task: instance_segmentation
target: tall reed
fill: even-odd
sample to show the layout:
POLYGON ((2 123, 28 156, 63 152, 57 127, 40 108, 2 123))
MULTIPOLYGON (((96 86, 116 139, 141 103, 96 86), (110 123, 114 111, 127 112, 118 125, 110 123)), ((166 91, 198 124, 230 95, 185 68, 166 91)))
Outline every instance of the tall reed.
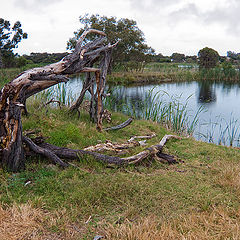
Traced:
POLYGON ((210 121, 210 122, 201 124, 206 127, 207 130, 204 134, 203 132, 198 133, 201 138, 205 141, 213 143, 220 145, 234 146, 238 146, 240 142, 240 124, 239 120, 234 118, 233 114, 231 113, 229 120, 227 120, 219 116, 217 117, 215 122, 210 121))
POLYGON ((194 131, 198 122, 199 114, 203 111, 203 107, 199 107, 197 111, 193 116, 191 113, 191 111, 188 106, 188 100, 193 96, 191 95, 182 103, 181 96, 170 96, 167 92, 163 91, 158 91, 160 92, 153 93, 153 89, 148 92, 147 99, 151 99, 151 101, 144 101, 145 106, 144 107, 145 111, 143 114, 144 119, 156 121, 164 125, 175 132, 182 134, 186 134, 191 135, 194 131))
POLYGON ((67 87, 65 83, 59 83, 59 84, 45 90, 35 95, 35 98, 40 99, 43 101, 48 101, 53 98, 54 100, 58 101, 62 104, 68 106, 70 106, 75 99, 76 101, 76 96, 73 96, 71 90, 67 89, 67 87))
POLYGON ((155 92, 154 88, 147 92, 142 101, 130 102, 129 103, 129 99, 122 97, 124 95, 120 93, 120 97, 117 89, 111 93, 111 97, 104 103, 110 110, 119 111, 132 116, 139 119, 151 120, 159 123, 165 126, 175 132, 182 134, 192 135, 197 125, 199 117, 199 114, 203 111, 203 107, 200 107, 195 114, 192 115, 192 111, 188 108, 188 101, 191 96, 186 99, 184 103, 181 103, 181 96, 170 96, 166 91, 161 91, 155 92))

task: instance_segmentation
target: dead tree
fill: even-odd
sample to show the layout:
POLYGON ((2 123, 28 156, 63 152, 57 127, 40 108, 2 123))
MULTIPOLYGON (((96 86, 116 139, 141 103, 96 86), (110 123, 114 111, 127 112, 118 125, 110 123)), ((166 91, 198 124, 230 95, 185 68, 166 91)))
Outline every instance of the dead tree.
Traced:
POLYGON ((13 171, 17 171, 24 166, 25 152, 24 153, 22 131, 21 112, 24 107, 26 99, 35 94, 56 84, 69 81, 68 75, 78 73, 86 72, 88 73, 93 72, 95 75, 95 79, 97 87, 96 93, 92 93, 96 105, 92 111, 92 116, 97 124, 97 129, 102 130, 102 124, 101 116, 102 108, 102 100, 104 92, 103 86, 104 87, 107 70, 111 56, 111 50, 115 45, 106 44, 107 40, 104 33, 100 31, 92 29, 89 29, 82 34, 77 43, 74 51, 58 62, 44 67, 31 69, 22 73, 2 88, 0 94, 0 157, 2 165, 9 170, 13 171), (98 34, 101 36, 95 40, 84 45, 83 44, 86 35, 92 33, 98 34), (93 64, 97 62, 101 58, 100 68, 92 68, 93 64))
MULTIPOLYGON (((42 155, 57 164, 63 167, 67 167, 69 163, 62 160, 78 159, 82 155, 91 155, 97 160, 109 164, 114 164, 120 166, 128 164, 136 164, 150 157, 157 160, 165 159, 169 163, 176 162, 172 156, 162 154, 162 150, 163 146, 168 139, 175 136, 165 136, 161 142, 146 149, 142 152, 136 155, 126 158, 121 158, 84 150, 74 150, 55 146, 44 142, 31 139, 26 136, 23 136, 22 129, 21 113, 25 106, 26 99, 35 94, 56 84, 69 81, 68 75, 72 74, 86 72, 86 81, 79 97, 75 104, 69 110, 73 111, 79 107, 86 91, 90 91, 92 97, 91 102, 90 113, 91 117, 96 123, 98 130, 102 130, 102 119, 104 90, 108 68, 111 61, 111 55, 112 49, 116 45, 106 44, 106 38, 104 33, 97 30, 91 29, 84 32, 78 41, 75 50, 58 62, 44 67, 31 69, 24 72, 3 87, 0 92, 0 161, 3 167, 10 171, 18 171, 24 167, 26 153, 32 152, 34 154, 42 155), (83 45, 83 41, 88 33, 95 33, 101 35, 98 38, 83 45), (99 68, 92 68, 98 62, 100 62, 99 68), (96 85, 96 89, 94 89, 94 81, 96 85)), ((105 130, 110 130, 119 129, 131 123, 132 119, 130 119, 123 124, 105 130)))

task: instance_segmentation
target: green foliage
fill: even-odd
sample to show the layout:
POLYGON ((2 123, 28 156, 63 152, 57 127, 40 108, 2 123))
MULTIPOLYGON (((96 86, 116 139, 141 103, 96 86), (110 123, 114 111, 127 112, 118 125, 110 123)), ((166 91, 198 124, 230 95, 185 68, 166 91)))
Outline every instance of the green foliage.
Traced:
MULTIPOLYGON (((89 15, 87 14, 83 16, 80 16, 79 20, 83 27, 78 30, 74 33, 74 37, 69 39, 67 46, 68 49, 74 49, 77 40, 86 29, 92 28, 103 31, 106 33, 108 39, 111 43, 115 43, 118 41, 120 41, 116 47, 113 52, 113 57, 114 61, 118 62, 129 61, 129 60, 142 61, 146 60, 147 54, 153 53, 153 49, 146 45, 144 35, 142 31, 138 27, 136 21, 125 18, 118 19, 114 17, 101 16, 97 14, 95 15, 89 15)), ((97 36, 93 35, 88 35, 85 41, 93 40, 97 36)))
POLYGON ((177 53, 173 53, 171 56, 172 61, 175 62, 179 62, 177 63, 182 62, 185 60, 185 55, 183 54, 177 53))
POLYGON ((227 51, 227 57, 231 59, 232 60, 240 60, 240 53, 236 53, 231 51, 227 51))
POLYGON ((221 66, 209 69, 200 69, 199 74, 199 78, 200 80, 217 81, 227 81, 238 82, 240 79, 240 72, 237 70, 232 66, 228 64, 225 65, 224 62, 221 66))
POLYGON ((0 18, 0 67, 1 69, 2 65, 5 67, 13 67, 14 65, 14 58, 15 56, 12 50, 18 47, 18 43, 23 39, 26 39, 28 35, 26 34, 28 33, 24 33, 21 27, 21 24, 18 20, 11 28, 11 25, 9 21, 5 20, 2 18, 0 18))
POLYGON ((16 67, 18 67, 19 68, 24 66, 27 65, 28 61, 25 57, 21 56, 20 56, 15 59, 16 63, 16 67))
POLYGON ((16 77, 22 70, 18 68, 11 68, 9 69, 0 69, 0 87, 1 89, 4 85, 5 84, 16 77))
POLYGON ((32 53, 29 55, 24 55, 24 56, 27 60, 32 62, 36 64, 41 63, 52 63, 60 61, 61 59, 67 55, 67 53, 66 52, 62 53, 49 53, 43 52, 45 53, 32 53))
POLYGON ((202 49, 198 52, 199 64, 200 68, 203 68, 208 69, 216 67, 216 66, 219 61, 219 56, 218 52, 211 48, 206 47, 202 49))

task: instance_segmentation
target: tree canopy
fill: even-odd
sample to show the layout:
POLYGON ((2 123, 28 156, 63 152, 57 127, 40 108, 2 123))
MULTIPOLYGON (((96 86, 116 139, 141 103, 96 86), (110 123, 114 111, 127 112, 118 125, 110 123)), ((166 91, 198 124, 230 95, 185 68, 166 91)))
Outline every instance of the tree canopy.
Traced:
POLYGON ((216 66, 219 61, 219 55, 217 51, 211 48, 206 47, 202 49, 198 52, 199 64, 200 68, 207 68, 205 69, 214 68, 216 66))
POLYGON ((183 62, 185 59, 185 55, 180 53, 174 53, 171 55, 171 59, 174 61, 172 62, 183 62))
POLYGON ((2 18, 0 18, 0 67, 2 67, 2 65, 7 66, 11 65, 11 58, 12 60, 14 56, 13 49, 18 48, 18 44, 22 39, 26 39, 28 37, 27 33, 23 32, 22 27, 21 29, 21 24, 19 21, 15 22, 13 26, 11 28, 11 25, 9 21, 5 20, 2 18))
MULTIPOLYGON (((74 37, 70 38, 67 44, 67 49, 74 49, 76 44, 77 40, 85 30, 91 28, 103 31, 105 32, 108 38, 108 41, 112 44, 118 41, 119 42, 116 48, 113 52, 113 58, 115 62, 134 61, 145 61, 146 57, 155 51, 145 43, 145 38, 143 33, 138 27, 136 21, 125 18, 118 19, 114 17, 101 16, 97 14, 95 15, 89 15, 87 14, 79 17, 79 21, 84 26, 78 30, 74 33, 74 37)), ((84 40, 87 41, 92 40, 97 36, 90 35, 84 40)))

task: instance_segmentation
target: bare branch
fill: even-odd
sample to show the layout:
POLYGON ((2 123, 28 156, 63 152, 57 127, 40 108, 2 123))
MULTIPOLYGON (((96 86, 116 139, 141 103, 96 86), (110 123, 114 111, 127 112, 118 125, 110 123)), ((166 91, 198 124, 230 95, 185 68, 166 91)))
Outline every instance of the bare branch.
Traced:
POLYGON ((129 125, 133 120, 133 118, 129 118, 129 119, 122 123, 116 126, 111 127, 103 129, 103 130, 107 131, 112 130, 118 130, 123 128, 129 125))
POLYGON ((76 46, 76 48, 80 49, 82 46, 82 44, 86 36, 91 33, 95 33, 103 36, 105 36, 107 35, 103 32, 99 30, 93 29, 88 29, 87 31, 86 29, 78 40, 76 46))

